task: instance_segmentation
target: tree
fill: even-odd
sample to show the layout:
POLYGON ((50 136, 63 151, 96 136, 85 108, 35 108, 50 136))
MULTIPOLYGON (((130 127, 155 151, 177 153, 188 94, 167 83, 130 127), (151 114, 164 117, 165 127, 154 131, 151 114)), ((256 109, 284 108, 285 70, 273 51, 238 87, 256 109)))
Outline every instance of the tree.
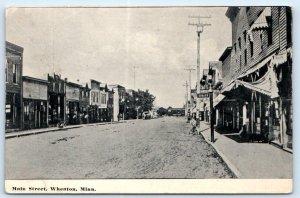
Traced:
POLYGON ((153 104, 155 100, 155 96, 150 93, 148 89, 146 91, 138 90, 137 95, 138 101, 137 99, 136 106, 140 106, 140 108, 144 113, 144 111, 148 111, 152 109, 153 108, 153 104))

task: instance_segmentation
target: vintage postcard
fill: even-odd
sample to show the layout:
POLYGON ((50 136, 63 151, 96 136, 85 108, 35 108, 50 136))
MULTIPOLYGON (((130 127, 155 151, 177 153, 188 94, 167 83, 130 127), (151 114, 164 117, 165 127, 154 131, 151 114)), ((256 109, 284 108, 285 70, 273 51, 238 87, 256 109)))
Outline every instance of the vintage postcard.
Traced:
POLYGON ((205 193, 291 193, 293 188, 293 112, 292 89, 293 52, 292 27, 292 8, 287 6, 197 7, 12 7, 6 9, 5 78, 6 91, 5 114, 5 189, 8 194, 37 194, 64 193, 79 194, 110 193, 138 194, 157 193, 161 194, 180 193, 196 194, 205 193))

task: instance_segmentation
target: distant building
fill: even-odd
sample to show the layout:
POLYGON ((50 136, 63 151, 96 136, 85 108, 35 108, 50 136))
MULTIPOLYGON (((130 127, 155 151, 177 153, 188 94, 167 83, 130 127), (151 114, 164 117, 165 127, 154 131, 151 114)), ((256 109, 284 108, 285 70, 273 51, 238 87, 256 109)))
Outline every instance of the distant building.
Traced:
POLYGON ((5 111, 6 117, 5 126, 6 130, 17 129, 21 129, 22 127, 23 114, 21 106, 22 106, 22 85, 23 63, 23 48, 15 44, 6 41, 6 54, 5 71, 6 93, 5 111))
POLYGON ((125 99, 126 91, 125 87, 122 86, 117 84, 107 86, 110 88, 114 91, 114 121, 117 121, 121 119, 124 120, 125 118, 126 101, 125 99))

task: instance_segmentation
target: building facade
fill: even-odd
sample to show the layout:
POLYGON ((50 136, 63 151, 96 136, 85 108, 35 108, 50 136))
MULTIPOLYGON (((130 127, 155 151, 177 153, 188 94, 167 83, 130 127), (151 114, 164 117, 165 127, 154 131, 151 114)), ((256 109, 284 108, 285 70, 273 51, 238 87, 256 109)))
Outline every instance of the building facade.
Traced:
POLYGON ((230 56, 228 48, 224 52, 220 59, 222 62, 224 84, 221 93, 227 97, 221 102, 217 106, 223 116, 222 122, 218 121, 225 128, 233 132, 245 133, 249 139, 253 139, 276 142, 283 147, 287 147, 292 148, 292 88, 291 84, 292 60, 291 20, 292 22, 291 8, 287 7, 229 7, 226 14, 232 25, 232 46, 230 56), (230 70, 228 67, 228 59, 230 57, 230 70))
POLYGON ((25 76, 23 76, 23 101, 22 105, 23 113, 23 120, 21 121, 23 124, 23 129, 45 128, 49 126, 48 119, 49 110, 48 105, 49 107, 48 96, 48 81, 31 77, 25 76))
POLYGON ((57 74, 54 73, 53 75, 48 74, 48 87, 49 107, 49 114, 48 118, 49 126, 55 126, 60 122, 64 120, 66 120, 65 109, 65 80, 61 78, 61 76, 57 74))
POLYGON ((6 116, 5 127, 7 131, 10 130, 19 129, 23 128, 21 120, 23 120, 22 115, 23 117, 22 107, 21 109, 22 103, 22 88, 23 82, 22 84, 23 64, 23 48, 10 42, 6 42, 6 54, 5 71, 6 93, 5 112, 6 116))
POLYGON ((79 107, 80 99, 80 91, 81 85, 80 85, 76 83, 68 82, 66 78, 65 81, 65 96, 66 94, 65 101, 65 105, 66 119, 66 123, 70 125, 75 125, 80 123, 80 105, 79 107))

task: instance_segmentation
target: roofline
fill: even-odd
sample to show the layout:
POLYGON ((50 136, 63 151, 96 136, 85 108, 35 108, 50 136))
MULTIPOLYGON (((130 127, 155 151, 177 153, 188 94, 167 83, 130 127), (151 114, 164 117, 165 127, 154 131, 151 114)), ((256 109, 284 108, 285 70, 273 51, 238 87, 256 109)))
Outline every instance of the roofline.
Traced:
POLYGON ((24 49, 24 48, 20 46, 15 44, 8 41, 6 41, 6 48, 16 50, 16 51, 21 52, 23 53, 24 49))
POLYGON ((48 84, 50 83, 46 80, 33 77, 27 76, 22 76, 23 81, 26 80, 31 81, 35 81, 46 84, 48 84))
POLYGON ((230 46, 226 48, 222 54, 219 59, 219 61, 223 62, 229 55, 232 49, 232 47, 230 46))

